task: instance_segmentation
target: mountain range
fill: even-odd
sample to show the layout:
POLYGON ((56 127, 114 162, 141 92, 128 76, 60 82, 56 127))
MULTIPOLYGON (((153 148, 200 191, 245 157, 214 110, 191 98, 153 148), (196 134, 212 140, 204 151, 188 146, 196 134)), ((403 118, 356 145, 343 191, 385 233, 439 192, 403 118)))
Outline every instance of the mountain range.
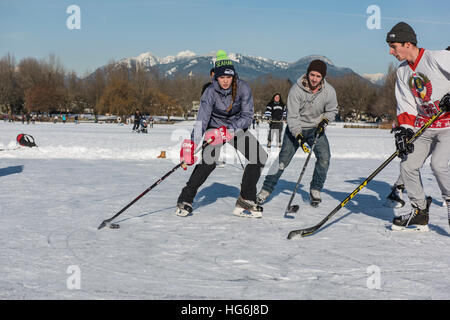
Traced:
MULTIPOLYGON (((310 62, 316 59, 324 61, 327 65, 327 76, 337 77, 349 74, 354 74, 375 84, 381 84, 383 74, 367 75, 361 76, 348 67, 338 67, 327 57, 320 55, 311 55, 303 57, 296 61, 291 63, 260 57, 256 57, 235 53, 228 53, 228 57, 232 60, 234 64, 239 77, 245 80, 252 80, 267 74, 281 78, 289 78, 292 82, 296 81, 298 77, 305 73, 310 62)), ((160 75, 170 77, 177 74, 188 75, 209 75, 209 71, 214 65, 215 57, 215 53, 211 53, 202 55, 198 55, 191 51, 188 50, 179 52, 175 57, 171 55, 161 58, 150 52, 143 53, 136 57, 126 58, 117 61, 115 65, 124 65, 130 68, 135 68, 138 64, 148 71, 156 67, 159 71, 160 75)), ((102 70, 105 66, 98 68, 102 70)))

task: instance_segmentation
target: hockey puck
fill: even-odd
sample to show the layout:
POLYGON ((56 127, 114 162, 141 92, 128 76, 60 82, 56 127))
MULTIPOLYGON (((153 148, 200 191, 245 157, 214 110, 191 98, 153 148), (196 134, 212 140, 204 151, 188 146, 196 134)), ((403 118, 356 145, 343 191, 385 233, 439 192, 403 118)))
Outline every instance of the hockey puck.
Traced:
POLYGON ((120 225, 115 223, 112 223, 108 226, 112 229, 116 229, 120 228, 120 225))

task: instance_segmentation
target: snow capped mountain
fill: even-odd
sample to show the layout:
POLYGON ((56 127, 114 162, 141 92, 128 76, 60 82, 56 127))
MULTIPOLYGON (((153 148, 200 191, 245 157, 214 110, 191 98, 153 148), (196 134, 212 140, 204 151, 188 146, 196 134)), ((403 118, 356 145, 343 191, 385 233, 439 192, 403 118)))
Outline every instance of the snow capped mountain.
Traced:
POLYGON ((320 60, 324 61, 327 65, 332 66, 334 66, 334 64, 331 60, 324 56, 318 55, 309 55, 298 60, 291 65, 302 64, 309 64, 311 61, 316 60, 320 60))
MULTIPOLYGON (((296 61, 291 63, 269 59, 269 58, 249 56, 238 53, 228 52, 228 56, 234 63, 237 72, 242 79, 251 80, 266 75, 271 75, 282 78, 288 78, 292 81, 297 81, 295 80, 305 73, 310 62, 316 59, 320 59, 326 63, 328 68, 327 74, 331 76, 341 76, 355 72, 349 68, 336 66, 331 59, 324 56, 315 54, 303 57, 296 61)), ((175 55, 170 55, 162 58, 157 56, 150 52, 142 53, 136 57, 126 58, 118 61, 116 65, 124 65, 130 68, 142 67, 148 71, 152 69, 157 69, 162 76, 174 76, 178 74, 187 75, 208 75, 210 69, 214 67, 214 63, 216 59, 215 52, 211 52, 203 55, 198 55, 194 52, 189 50, 179 52, 175 55)))
POLYGON ((363 74, 362 77, 370 81, 371 83, 379 85, 383 84, 385 79, 385 74, 381 73, 377 73, 373 74, 363 74))

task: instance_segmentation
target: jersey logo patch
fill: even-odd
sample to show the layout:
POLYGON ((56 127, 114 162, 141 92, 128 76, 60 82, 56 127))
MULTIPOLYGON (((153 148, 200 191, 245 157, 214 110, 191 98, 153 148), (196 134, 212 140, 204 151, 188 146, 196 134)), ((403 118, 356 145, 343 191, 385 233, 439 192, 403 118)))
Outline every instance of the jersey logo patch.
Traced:
POLYGON ((410 78, 408 82, 411 90, 414 96, 419 98, 420 99, 424 102, 426 102, 430 101, 430 98, 432 94, 432 85, 430 81, 423 73, 419 73, 419 74, 414 73, 410 78))

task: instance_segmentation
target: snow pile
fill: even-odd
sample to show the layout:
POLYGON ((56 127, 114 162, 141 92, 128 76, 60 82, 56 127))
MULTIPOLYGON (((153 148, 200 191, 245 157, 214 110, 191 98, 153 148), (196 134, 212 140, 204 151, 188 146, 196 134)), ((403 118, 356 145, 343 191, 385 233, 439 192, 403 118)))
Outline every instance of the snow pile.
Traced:
MULTIPOLYGON (((25 131, 35 137, 38 148, 22 148, 18 150, 4 151, 0 154, 0 158, 37 159, 118 160, 144 161, 156 158, 164 148, 167 157, 175 164, 179 158, 179 144, 182 138, 189 138, 194 122, 184 122, 174 126, 166 125, 156 125, 161 131, 150 129, 148 134, 139 134, 131 132, 131 128, 127 126, 119 126, 115 124, 102 124, 84 123, 77 125, 72 123, 62 124, 43 123, 34 125, 6 124, 1 127, 0 149, 13 149, 16 145, 15 140, 16 132, 25 131), (163 135, 167 135, 170 139, 163 139, 163 147, 158 139, 163 135), (58 137, 54 133, 58 131, 58 137)), ((329 126, 327 133, 330 143, 332 157, 338 159, 386 159, 395 151, 394 144, 388 130, 370 129, 347 129, 329 126)), ((268 127, 265 123, 253 131, 260 142, 265 146, 268 133, 268 127)), ((233 148, 224 147, 224 157, 230 159, 237 159, 233 148)), ((279 153, 279 148, 270 148, 269 153, 275 156, 279 153)), ((306 158, 306 154, 299 152, 293 157, 298 158, 306 158)))

